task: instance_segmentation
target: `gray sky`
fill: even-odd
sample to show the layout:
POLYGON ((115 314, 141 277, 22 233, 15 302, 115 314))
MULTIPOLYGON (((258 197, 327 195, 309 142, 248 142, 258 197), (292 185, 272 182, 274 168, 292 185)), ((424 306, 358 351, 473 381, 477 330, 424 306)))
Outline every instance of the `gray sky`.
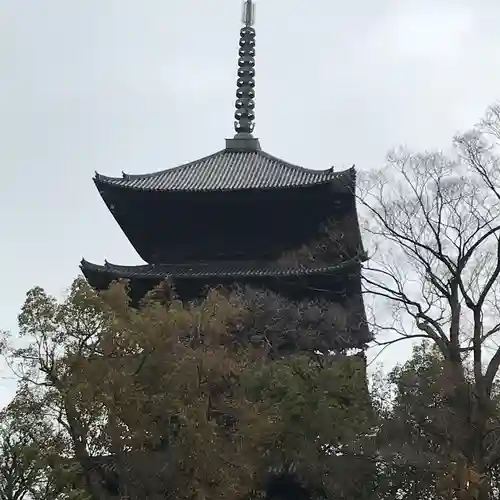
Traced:
MULTIPOLYGON (((0 171, 0 225, 2 232, 3 285, 0 290, 0 329, 15 329, 17 315, 27 290, 37 284, 58 295, 77 274, 81 256, 93 261, 135 264, 141 261, 102 202, 92 182, 93 171, 114 175, 161 170, 223 149, 225 137, 232 136, 237 53, 241 0, 184 0, 178 3, 161 0, 4 0, 0 2, 1 43, 0 48, 0 171)), ((496 0, 353 0, 347 1, 257 0, 256 134, 267 152, 309 168, 347 167, 354 163, 362 170, 380 166, 388 149, 401 144, 416 148, 446 147, 453 133, 475 123, 489 103, 500 98, 500 3, 496 0)), ((0 384, 0 406, 10 398, 13 386, 5 369, 0 384)), ((392 361, 400 352, 392 350, 392 361)))

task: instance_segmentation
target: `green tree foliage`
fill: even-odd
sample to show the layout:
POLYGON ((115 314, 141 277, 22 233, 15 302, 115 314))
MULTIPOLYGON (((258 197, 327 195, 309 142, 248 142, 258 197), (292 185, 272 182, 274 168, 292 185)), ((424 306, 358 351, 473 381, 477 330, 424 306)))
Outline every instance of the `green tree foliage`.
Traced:
POLYGON ((5 500, 22 500, 26 499, 41 500, 52 500, 63 495, 64 488, 58 478, 53 473, 50 465, 62 450, 58 436, 33 414, 25 414, 19 397, 0 413, 0 499, 5 500))
MULTIPOLYGON (((481 483, 487 480, 493 494, 497 493, 500 479, 498 463, 485 470, 484 478, 470 467, 463 450, 467 449, 466 435, 463 430, 466 425, 471 403, 472 373, 468 372, 466 376, 468 382, 460 392, 456 390, 451 369, 437 347, 427 341, 415 347, 411 358, 405 363, 394 368, 387 377, 379 379, 375 392, 383 391, 384 395, 381 399, 385 402, 378 406, 381 424, 378 439, 378 447, 380 455, 380 479, 379 490, 380 498, 407 498, 413 500, 424 500, 431 498, 438 500, 467 499, 479 495, 481 483), (392 394, 390 398, 386 397, 388 388, 392 394)), ((499 438, 498 427, 500 408, 497 394, 495 394, 487 426, 487 451, 493 451, 499 438)))
MULTIPOLYGON (((241 294, 212 291, 200 303, 184 304, 175 300, 146 300, 140 309, 130 307, 125 284, 116 284, 99 296, 81 279, 75 280, 66 299, 60 302, 40 288, 31 289, 18 319, 24 347, 7 349, 7 358, 20 378, 22 408, 63 444, 52 464, 55 474, 67 473, 66 495, 85 494, 94 500, 118 496, 133 498, 218 499, 254 498, 263 493, 271 478, 281 477, 319 498, 334 494, 340 499, 360 491, 362 476, 370 477, 371 469, 360 459, 361 445, 353 443, 371 427, 363 358, 327 355, 305 351, 285 357, 269 347, 269 337, 256 335, 250 315, 255 314, 241 294), (68 479, 76 463, 78 475, 68 479)), ((306 335, 303 318, 298 319, 306 335)), ((296 332, 298 323, 288 325, 296 332)))

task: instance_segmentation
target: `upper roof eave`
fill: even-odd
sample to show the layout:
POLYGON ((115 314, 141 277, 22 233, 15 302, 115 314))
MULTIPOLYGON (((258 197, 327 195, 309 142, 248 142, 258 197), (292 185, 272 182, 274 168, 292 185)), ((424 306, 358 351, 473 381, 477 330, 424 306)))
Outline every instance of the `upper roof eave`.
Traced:
POLYGON ((333 167, 323 170, 315 170, 292 164, 263 151, 235 151, 224 149, 215 153, 182 165, 152 173, 131 175, 124 173, 121 178, 105 176, 96 172, 94 181, 98 187, 113 186, 129 190, 166 192, 221 191, 235 191, 253 189, 268 189, 301 187, 325 184, 340 180, 349 186, 354 187, 356 173, 354 166, 346 170, 335 172, 333 167))
POLYGON ((177 170, 186 168, 194 164, 204 161, 208 160, 226 151, 227 150, 223 149, 210 154, 205 156, 199 159, 195 160, 176 166, 154 172, 139 174, 129 174, 123 171, 122 172, 122 177, 107 176, 99 173, 95 170, 95 176, 94 178, 100 181, 105 182, 113 183, 117 181, 121 181, 125 179, 132 180, 153 177, 177 170))

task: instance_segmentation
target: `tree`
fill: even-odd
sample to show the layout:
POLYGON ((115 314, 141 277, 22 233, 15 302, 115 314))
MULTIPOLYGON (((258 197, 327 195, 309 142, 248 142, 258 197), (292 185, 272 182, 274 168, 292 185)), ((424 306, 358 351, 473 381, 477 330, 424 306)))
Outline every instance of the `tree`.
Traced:
POLYGON ((54 500, 62 495, 64 490, 57 477, 53 474, 49 465, 54 454, 58 454, 60 449, 58 439, 43 423, 37 422, 35 418, 26 417, 16 399, 5 409, 0 413, 0 499, 5 500, 22 500, 26 499, 41 500, 54 500))
POLYGON ((448 411, 453 413, 453 431, 442 435, 453 461, 464 466, 471 476, 460 492, 461 498, 490 498, 491 471, 499 464, 500 452, 498 420, 494 410, 495 384, 500 364, 500 349, 496 340, 500 330, 499 289, 500 259, 500 159, 498 152, 500 137, 500 106, 493 106, 475 129, 454 138, 454 149, 449 156, 438 152, 414 153, 402 150, 389 155, 387 166, 369 175, 360 187, 359 201, 367 216, 365 230, 374 251, 365 272, 364 280, 366 291, 374 300, 374 332, 380 345, 388 345, 406 339, 422 338, 431 340, 439 351, 447 382, 448 411), (393 335, 388 339, 380 338, 388 333, 393 335))
MULTIPOLYGON (((453 410, 454 406, 450 389, 450 382, 446 372, 444 360, 438 349, 427 340, 414 347, 412 357, 402 365, 398 365, 386 376, 377 377, 374 392, 374 399, 380 402, 377 407, 380 418, 380 428, 377 436, 381 471, 378 488, 379 498, 410 498, 414 500, 461 498, 465 497, 463 485, 478 479, 463 460, 456 460, 453 446, 457 415, 453 410)), ((490 469, 489 474, 493 494, 498 497, 500 475, 498 465, 490 469)), ((493 413, 497 419, 500 414, 499 400, 495 397, 493 413)))
MULTIPOLYGON (((54 432, 62 432, 66 445, 56 471, 72 462, 78 464, 81 483, 75 480, 72 495, 81 485, 93 500, 108 498, 110 494, 133 498, 154 497, 183 499, 239 498, 263 492, 280 478, 297 491, 313 492, 318 498, 328 490, 354 492, 357 482, 353 476, 342 477, 339 465, 348 463, 331 453, 370 427, 363 357, 342 358, 304 351, 285 357, 278 347, 283 340, 277 329, 305 335, 309 330, 302 313, 280 318, 287 310, 284 306, 273 311, 255 305, 264 299, 273 307, 280 301, 270 293, 250 291, 227 292, 211 290, 199 303, 184 304, 172 299, 160 301, 155 291, 139 308, 130 308, 125 283, 115 284, 99 296, 81 279, 75 280, 66 299, 60 302, 37 287, 29 292, 18 321, 26 346, 7 349, 7 358, 19 375, 25 406, 54 432), (256 327, 267 317, 266 328, 256 327)), ((313 315, 314 325, 322 321, 313 315)))

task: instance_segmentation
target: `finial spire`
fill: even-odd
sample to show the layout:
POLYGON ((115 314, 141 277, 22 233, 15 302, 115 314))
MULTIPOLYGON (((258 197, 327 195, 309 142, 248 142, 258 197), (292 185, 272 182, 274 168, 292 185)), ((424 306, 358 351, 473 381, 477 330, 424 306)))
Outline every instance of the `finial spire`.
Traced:
POLYGON ((254 89, 255 83, 254 79, 255 73, 255 30, 253 27, 255 20, 255 5, 252 0, 245 0, 243 6, 243 13, 242 20, 244 27, 240 31, 238 70, 237 90, 236 94, 237 98, 235 105, 236 108, 234 125, 236 133, 235 138, 251 138, 254 127, 254 109, 255 105, 254 101, 255 93, 254 89))
POLYGON ((255 21, 255 4, 251 1, 253 0, 245 0, 243 6, 243 12, 242 21, 244 25, 248 27, 253 25, 255 21))

